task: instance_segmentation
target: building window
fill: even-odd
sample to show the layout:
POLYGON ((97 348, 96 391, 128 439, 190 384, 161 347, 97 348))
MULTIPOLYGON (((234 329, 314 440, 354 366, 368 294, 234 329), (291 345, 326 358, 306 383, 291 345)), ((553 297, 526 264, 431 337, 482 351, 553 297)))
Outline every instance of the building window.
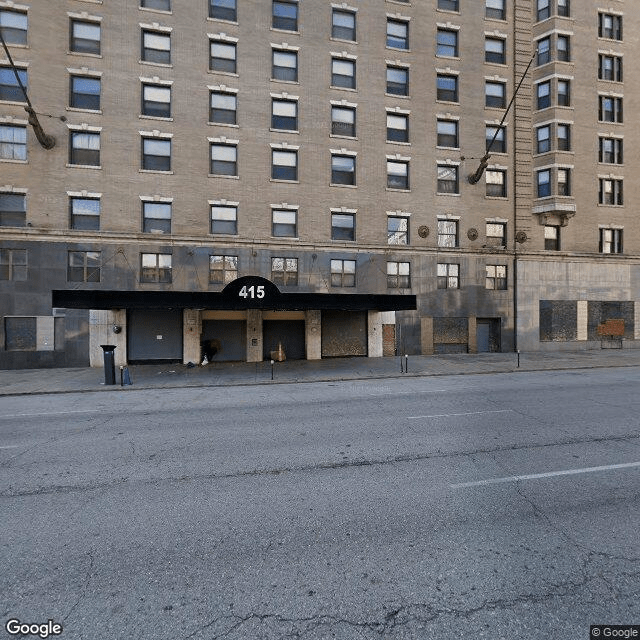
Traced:
POLYGON ((26 197, 24 194, 12 193, 0 193, 0 226, 23 227, 26 225, 26 197))
POLYGON ((211 71, 235 74, 237 69, 237 45, 234 43, 215 40, 210 40, 210 54, 209 67, 211 71))
POLYGON ((100 226, 100 198, 74 197, 70 197, 69 201, 70 213, 70 225, 71 229, 80 230, 99 230, 100 226))
POLYGON ((537 128, 536 131, 536 151, 538 154, 550 152, 551 148, 551 125, 545 125, 537 128))
POLYGON ((458 125, 458 121, 438 118, 437 121, 437 147, 455 148, 459 148, 458 125))
POLYGON ((604 13, 598 13, 598 33, 599 37, 604 38, 621 41, 622 39, 622 16, 620 15, 604 13))
POLYGON ((565 35, 557 35, 556 40, 556 52, 557 60, 566 62, 570 61, 571 57, 570 50, 570 37, 565 35))
POLYGON ((556 101, 558 106, 570 106, 570 81, 566 80, 557 80, 557 92, 556 101))
POLYGON ((386 93, 389 94, 403 96, 409 96, 409 91, 408 85, 409 79, 409 69, 398 67, 388 65, 386 73, 386 93))
POLYGON ((570 169, 566 168, 558 168, 556 171, 556 189, 557 195, 562 196, 571 196, 571 173, 570 169))
POLYGON ((619 206, 623 205, 623 179, 605 178, 599 178, 599 204, 619 206))
MULTIPOLYGON (((23 92, 15 76, 14 70, 10 67, 4 66, 0 68, 0 100, 23 103, 26 102, 23 92)), ((28 77, 27 70, 23 69, 17 69, 18 75, 22 84, 26 91, 28 88, 28 77)))
POLYGON ((409 143, 409 116, 405 114, 391 113, 387 112, 387 142, 400 142, 409 143))
POLYGON ((387 219, 387 241, 389 245, 407 245, 409 241, 409 218, 405 216, 393 216, 389 215, 387 219))
POLYGON ((100 166, 100 133, 96 132, 76 131, 70 131, 70 152, 69 161, 70 165, 100 166))
POLYGON ((501 265, 486 265, 486 273, 485 288, 489 290, 507 290, 507 266, 501 265))
POLYGON ((600 234, 599 249, 600 253, 612 254, 613 253, 619 254, 623 253, 623 230, 619 228, 614 229, 610 228, 600 228, 600 234))
POLYGON ((491 63, 502 64, 506 64, 505 41, 503 38, 485 37, 485 61, 491 63))
POLYGON ((502 108, 506 107, 506 86, 504 82, 486 81, 485 84, 485 106, 493 108, 502 108))
POLYGON ((570 17, 570 0, 557 0, 557 4, 556 8, 558 16, 565 17, 570 17))
POLYGON ((487 222, 485 232, 487 246, 505 248, 506 246, 506 224, 503 223, 487 222))
POLYGON ((506 18, 505 0, 485 0, 485 17, 492 19, 505 20, 506 18))
POLYGON ((356 88, 356 61, 339 58, 332 58, 331 77, 331 85, 335 87, 354 89, 356 88))
POLYGON ((26 126, 17 126, 5 124, 0 124, 0 160, 8 160, 27 161, 27 133, 26 126))
POLYGON ((551 82, 546 80, 545 82, 541 82, 536 85, 536 109, 541 110, 547 108, 551 106, 551 82))
POLYGON ((152 137, 154 138, 146 138, 142 137, 142 169, 156 171, 171 171, 171 140, 167 139, 152 137))
POLYGON ((351 137, 356 137, 356 107, 331 106, 331 131, 332 135, 351 137))
POLYGON ((209 282, 212 284, 221 284, 225 285, 237 279, 238 275, 238 256, 214 255, 209 255, 209 282))
POLYGON ((446 165, 437 165, 437 193, 442 194, 459 194, 459 176, 458 167, 454 165, 446 165))
POLYGON ((458 31, 448 29, 438 28, 437 32, 436 47, 436 55, 448 57, 458 57, 458 31))
POLYGON ((611 138, 599 137, 599 163, 616 164, 623 164, 623 139, 617 138, 611 138))
POLYGON ((387 188, 394 189, 408 190, 410 188, 409 179, 409 162, 387 159, 387 188))
POLYGON ((457 220, 442 219, 438 219, 437 224, 438 234, 437 241, 438 247, 454 248, 458 246, 458 227, 459 225, 457 220))
POLYGON ((142 86, 142 103, 141 107, 142 115, 167 118, 171 118, 171 90, 170 86, 148 84, 144 83, 142 86))
POLYGON ((297 131, 298 127, 298 116, 297 118, 298 104, 296 100, 285 100, 272 98, 272 111, 271 126, 273 129, 293 131, 297 131))
POLYGON ((27 281, 27 249, 4 249, 0 248, 0 280, 13 281, 27 281))
POLYGON ((351 260, 333 259, 330 261, 331 281, 331 287, 355 287, 356 283, 356 260, 351 260))
POLYGON ((209 17, 216 19, 230 21, 234 22, 237 21, 237 0, 209 0, 209 17))
POLYGON ((211 160, 210 171, 212 175, 229 176, 238 176, 237 153, 237 146, 229 144, 211 143, 211 160))
POLYGON ((537 11, 536 15, 537 21, 542 21, 548 19, 550 16, 550 0, 537 0, 537 11))
POLYGON ((539 198, 547 197, 551 196, 551 169, 544 169, 536 172, 536 197, 539 198))
POLYGON ((571 151, 571 126, 568 124, 557 123, 556 128, 556 146, 559 151, 571 151))
POLYGON ((171 227, 172 207, 171 203, 160 202, 142 201, 142 216, 143 220, 142 231, 146 233, 171 233, 171 227))
POLYGON ((97 251, 68 251, 67 274, 67 280, 70 282, 100 282, 101 278, 101 252, 97 251))
POLYGON ((141 253, 141 276, 140 281, 144 283, 170 283, 172 280, 172 255, 159 253, 141 253))
POLYGON ((506 130, 504 126, 501 127, 493 125, 486 125, 486 151, 494 153, 507 153, 506 134, 506 130))
POLYGON ((7 45, 27 45, 28 20, 27 13, 10 9, 0 8, 0 31, 7 45))
POLYGON ((507 198, 506 175, 506 170, 490 169, 486 169, 486 196, 492 197, 507 198))
POLYGON ((72 19, 70 25, 70 51, 78 53, 100 55, 101 49, 101 27, 99 23, 72 19))
POLYGON ((336 154, 332 154, 331 159, 331 183, 337 185, 356 185, 356 160, 355 156, 349 156, 336 154))
POLYGON ((442 10, 451 11, 459 11, 459 0, 438 0, 438 9, 442 10))
POLYGON ((211 205, 211 233, 214 234, 237 235, 237 206, 219 205, 211 205))
POLYGON ((298 31, 298 6, 297 2, 288 2, 281 0, 274 0, 272 7, 272 28, 289 31, 298 31))
POLYGON ((454 75, 439 74, 437 76, 437 100, 448 102, 459 102, 458 93, 458 76, 454 75))
POLYGON ((275 80, 294 82, 298 82, 298 59, 297 52, 291 51, 273 50, 272 55, 272 78, 275 80))
POLYGON ((544 225, 544 250, 553 250, 555 251, 560 250, 560 227, 556 225, 544 225))
POLYGON ((271 279, 274 284, 286 286, 298 286, 298 258, 272 257, 271 262, 271 279))
POLYGON ((387 47, 407 50, 409 47, 409 22, 388 18, 387 21, 387 34, 386 41, 387 47))
POLYGON ((332 240, 349 241, 355 241, 355 214, 351 213, 339 213, 335 212, 331 214, 331 236, 332 240))
POLYGON ((275 180, 297 181, 298 177, 298 154, 296 150, 284 150, 272 149, 272 165, 271 178, 275 180))
POLYGON ((272 236, 277 237, 297 237, 297 211, 290 209, 272 209, 272 236))
POLYGON ((101 83, 100 78, 94 77, 72 75, 70 78, 70 107, 80 109, 100 111, 101 83))
POLYGON ((599 95, 599 110, 598 119, 602 122, 610 122, 623 123, 623 101, 622 97, 609 96, 605 95, 599 95))
POLYGON ((356 14, 353 12, 334 8, 332 11, 332 38, 352 41, 356 41, 356 14))
POLYGON ((548 63, 551 61, 551 40, 550 35, 537 41, 537 57, 536 61, 537 67, 548 63))
POLYGON ((410 264, 409 262, 405 262, 387 261, 387 288, 411 288, 410 264))
POLYGON ((229 93, 221 91, 210 91, 210 102, 209 121, 214 123, 223 124, 237 124, 237 95, 234 93, 229 93))
POLYGON ((604 54, 599 54, 598 79, 618 82, 622 82, 623 76, 622 72, 623 58, 620 56, 604 54))
POLYGON ((460 269, 459 264, 439 263, 437 265, 437 289, 459 289, 460 281, 460 269))
POLYGON ((142 44, 141 57, 142 61, 163 64, 171 64, 171 39, 170 34, 142 29, 142 44))
POLYGON ((140 5, 143 8, 147 8, 165 11, 169 12, 171 9, 170 0, 141 0, 140 5))

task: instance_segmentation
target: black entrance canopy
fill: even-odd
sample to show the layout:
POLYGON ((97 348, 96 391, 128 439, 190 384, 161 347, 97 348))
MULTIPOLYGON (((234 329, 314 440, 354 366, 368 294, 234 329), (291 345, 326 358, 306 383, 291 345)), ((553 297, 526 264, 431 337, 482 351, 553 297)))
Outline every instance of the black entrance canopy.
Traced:
POLYGON ((257 276, 244 276, 230 283, 220 292, 158 291, 68 290, 52 290, 52 307, 59 308, 94 309, 156 309, 179 308, 218 310, 267 309, 272 310, 351 310, 356 311, 373 310, 380 311, 413 310, 417 308, 415 295, 304 293, 282 293, 275 284, 268 280, 257 276))

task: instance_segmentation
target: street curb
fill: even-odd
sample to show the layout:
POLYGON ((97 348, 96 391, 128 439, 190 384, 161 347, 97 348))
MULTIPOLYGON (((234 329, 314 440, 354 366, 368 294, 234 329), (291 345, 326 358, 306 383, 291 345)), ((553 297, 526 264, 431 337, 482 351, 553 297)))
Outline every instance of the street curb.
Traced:
POLYGON ((454 376, 503 374, 508 373, 539 373, 546 372, 614 368, 625 368, 638 367, 638 364, 618 364, 599 364, 534 368, 520 367, 487 371, 457 371, 443 372, 378 375, 351 377, 333 377, 306 379, 272 380, 257 380, 250 382, 206 383, 164 384, 151 384, 138 387, 134 385, 129 386, 111 385, 107 387, 102 382, 97 388, 90 388, 84 387, 76 389, 41 390, 8 392, 4 393, 0 389, 0 398, 7 397, 18 397, 36 395, 60 395, 67 394, 124 391, 129 392, 150 390, 240 387, 267 386, 276 385, 358 381, 440 377, 454 376))

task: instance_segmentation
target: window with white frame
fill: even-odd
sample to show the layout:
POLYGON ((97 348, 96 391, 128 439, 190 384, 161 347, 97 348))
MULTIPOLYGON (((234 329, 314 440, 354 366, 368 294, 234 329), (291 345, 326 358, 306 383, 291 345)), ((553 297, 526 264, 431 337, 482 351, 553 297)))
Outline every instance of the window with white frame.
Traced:
POLYGON ((237 235, 238 231, 238 208, 236 204, 210 204, 211 229, 211 234, 237 235))
POLYGON ((172 202, 148 201, 142 201, 142 231, 146 233, 151 233, 162 234, 171 232, 172 202))
POLYGON ((271 280, 275 285, 290 286, 298 286, 298 259, 291 257, 272 257, 271 262, 271 280))
POLYGON ((163 32, 142 28, 141 36, 142 40, 141 47, 141 61, 159 64, 171 64, 171 36, 169 32, 163 32))
POLYGON ((600 253, 611 254, 619 254, 623 253, 623 228, 600 228, 599 251, 600 253))
POLYGON ((331 287, 356 287, 356 260, 338 259, 330 259, 330 265, 331 287))
POLYGON ((458 247, 459 229, 459 224, 458 220, 443 218, 439 218, 437 221, 437 243, 438 247, 451 248, 458 247))
POLYGON ((387 261, 387 288, 411 288, 411 281, 410 264, 409 262, 387 261))
POLYGON ((232 282, 238 278, 238 256, 224 255, 209 255, 209 282, 212 284, 221 284, 225 285, 232 282))
POLYGON ((387 221, 387 243, 390 245, 407 245, 409 242, 409 216, 395 215, 388 214, 387 221))
POLYGON ((486 271, 485 288, 489 290, 507 290, 507 265, 486 265, 486 271))
POLYGON ((5 123, 0 123, 0 160, 27 161, 27 128, 23 125, 17 125, 5 123))
POLYGON ((141 265, 140 282, 145 283, 171 283, 172 279, 172 255, 163 253, 141 253, 141 265))
POLYGON ((460 289, 460 265, 456 263, 437 263, 437 289, 460 289))
POLYGON ((101 202, 99 197, 71 196, 69 197, 70 229, 87 230, 99 230, 100 226, 100 214, 101 202))

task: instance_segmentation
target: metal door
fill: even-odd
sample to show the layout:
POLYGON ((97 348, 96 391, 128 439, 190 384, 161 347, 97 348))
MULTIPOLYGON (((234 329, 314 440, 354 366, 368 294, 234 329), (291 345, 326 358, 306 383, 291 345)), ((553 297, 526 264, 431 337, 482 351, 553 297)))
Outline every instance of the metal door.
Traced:
POLYGON ((270 352, 278 349, 278 346, 281 342, 287 360, 303 359, 306 357, 305 340, 305 324, 304 320, 265 320, 263 323, 263 336, 264 358, 270 359, 270 352))
POLYGON ((128 362, 158 361, 163 360, 182 361, 183 355, 182 326, 183 310, 175 310, 129 310, 128 317, 127 333, 128 339, 128 362))
POLYGON ((209 361, 246 361, 246 322, 242 320, 203 320, 201 338, 203 350, 209 361))
POLYGON ((478 319, 476 326, 477 348, 478 352, 500 352, 500 318, 490 318, 488 319, 478 319))

